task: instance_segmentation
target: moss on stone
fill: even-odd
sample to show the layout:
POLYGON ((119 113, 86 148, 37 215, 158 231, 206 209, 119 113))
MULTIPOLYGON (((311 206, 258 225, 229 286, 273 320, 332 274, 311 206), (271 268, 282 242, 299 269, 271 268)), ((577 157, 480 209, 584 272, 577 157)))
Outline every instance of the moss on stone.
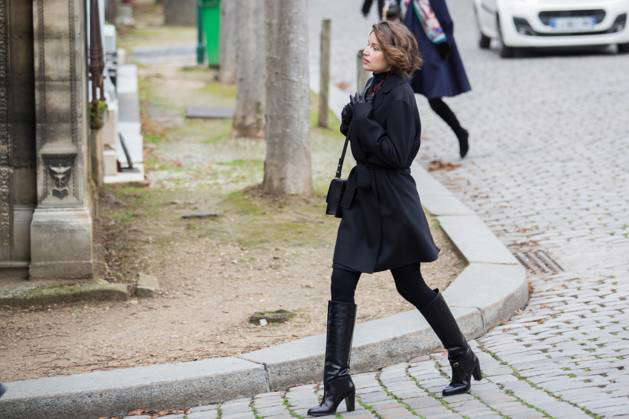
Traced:
POLYGON ((284 323, 295 317, 296 314, 287 310, 281 309, 273 311, 262 311, 256 312, 249 317, 249 322, 253 324, 259 324, 260 320, 265 319, 269 323, 284 323))
POLYGON ((94 280, 54 282, 48 285, 27 285, 20 287, 8 289, 0 289, 0 305, 21 306, 29 306, 46 305, 56 303, 87 300, 123 300, 128 298, 128 285, 121 283, 110 283, 101 279, 94 279, 94 280))

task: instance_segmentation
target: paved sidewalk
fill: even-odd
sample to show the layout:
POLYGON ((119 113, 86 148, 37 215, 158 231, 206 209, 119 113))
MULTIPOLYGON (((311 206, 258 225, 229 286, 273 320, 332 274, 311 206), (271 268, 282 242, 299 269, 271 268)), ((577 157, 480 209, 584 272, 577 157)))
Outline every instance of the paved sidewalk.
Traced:
MULTIPOLYGON (((629 173, 629 127, 629 78, 629 56, 602 54, 531 57, 502 61, 495 51, 481 51, 476 47, 477 35, 470 1, 448 1, 455 21, 457 39, 475 91, 448 101, 471 132, 471 153, 458 170, 434 174, 480 216, 507 245, 529 265, 532 294, 528 307, 506 324, 499 326, 472 344, 480 358, 485 378, 473 384, 471 393, 443 399, 439 391, 448 381, 449 368, 443 352, 371 373, 353 375, 359 392, 357 411, 347 414, 342 403, 338 417, 402 418, 407 417, 447 418, 452 417, 629 417, 629 312, 626 301, 629 294, 629 173), (536 254, 535 261, 525 258, 536 254)), ((355 81, 354 53, 366 37, 370 25, 358 14, 359 3, 319 0, 310 3, 311 75, 317 75, 319 21, 324 17, 333 17, 333 81, 355 81)), ((321 388, 309 385, 193 409, 187 418, 221 418, 300 417, 318 400, 321 388)), ((457 160, 456 139, 430 111, 423 99, 419 100, 425 135, 419 157, 424 164, 433 159, 457 160)))
MULTIPOLYGON (((356 413, 346 414, 342 403, 339 414, 345 417, 587 417, 629 416, 629 312, 626 299, 629 295, 629 201, 625 195, 629 188, 629 131, 627 127, 629 95, 629 57, 605 54, 534 57, 502 61, 495 51, 478 51, 471 2, 449 1, 460 46, 475 92, 448 101, 471 132, 471 155, 457 171, 435 174, 466 204, 473 208, 503 241, 530 266, 533 293, 526 311, 474 342, 486 378, 473 385, 471 394, 442 399, 439 390, 446 384, 449 371, 444 353, 383 369, 384 371, 355 375, 360 395, 356 413), (551 257, 548 266, 526 259, 527 254, 551 257)), ((317 385, 295 387, 284 393, 260 394, 252 399, 233 400, 214 407, 215 415, 219 408, 224 418, 303 416, 320 394, 317 385)), ((333 57, 353 54, 367 27, 351 2, 318 1, 311 4, 311 60, 315 76, 318 45, 318 21, 324 17, 333 17, 333 57)), ((420 155, 423 163, 436 159, 456 160, 456 141, 450 132, 419 99, 425 136, 420 155)), ((346 59, 335 67, 334 79, 354 82, 354 62, 346 59)))

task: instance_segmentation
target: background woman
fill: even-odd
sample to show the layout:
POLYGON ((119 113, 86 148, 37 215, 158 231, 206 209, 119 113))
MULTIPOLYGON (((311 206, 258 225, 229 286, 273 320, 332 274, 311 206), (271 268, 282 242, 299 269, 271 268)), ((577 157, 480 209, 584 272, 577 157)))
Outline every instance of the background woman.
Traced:
POLYGON ((416 40, 403 24, 382 22, 373 26, 367 47, 363 50, 363 69, 374 72, 363 95, 343 109, 341 131, 349 137, 352 153, 357 163, 350 173, 341 204, 343 211, 335 248, 331 284, 331 299, 328 303, 328 312, 324 376, 324 395, 320 405, 307 411, 310 416, 320 416, 334 413, 341 401, 345 399, 347 410, 355 410, 355 389, 349 373, 349 360, 356 313, 354 295, 361 273, 391 270, 398 292, 422 313, 448 351, 453 371, 451 384, 443 391, 444 396, 469 391, 471 375, 480 380, 480 366, 439 291, 430 289, 420 274, 420 262, 430 262, 437 259, 439 250, 434 242, 421 206, 415 182, 410 172, 410 167, 420 147, 420 121, 414 95, 406 77, 421 64, 416 40))
POLYGON ((415 92, 421 94, 427 98, 431 107, 448 125, 453 130, 458 140, 461 159, 467 155, 469 148, 469 132, 461 126, 455 114, 443 100, 443 97, 451 97, 467 92, 471 89, 453 34, 453 22, 450 16, 445 0, 406 0, 408 4, 404 22, 409 29, 417 39, 423 60, 423 68, 414 74, 411 84, 415 92))

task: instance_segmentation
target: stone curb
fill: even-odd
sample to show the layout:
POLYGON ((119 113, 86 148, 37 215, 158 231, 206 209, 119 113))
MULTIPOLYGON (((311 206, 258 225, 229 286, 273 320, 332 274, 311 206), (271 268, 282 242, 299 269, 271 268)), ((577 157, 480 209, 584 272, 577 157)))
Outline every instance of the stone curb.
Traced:
MULTIPOLYGON (((0 418, 65 418, 89 416, 120 415, 130 410, 143 407, 158 409, 209 404, 233 398, 244 397, 321 380, 326 335, 316 335, 233 357, 105 371, 70 376, 45 378, 7 383, 7 393, 0 400, 0 418)), ((528 302, 528 285, 524 268, 480 219, 423 169, 417 162, 412 169, 424 207, 436 216, 442 227, 469 264, 443 293, 465 336, 471 339, 481 336, 498 323, 507 319, 528 302)), ((437 349, 440 345, 429 324, 414 310, 355 325, 352 355, 352 372, 364 372, 401 362, 437 349)))

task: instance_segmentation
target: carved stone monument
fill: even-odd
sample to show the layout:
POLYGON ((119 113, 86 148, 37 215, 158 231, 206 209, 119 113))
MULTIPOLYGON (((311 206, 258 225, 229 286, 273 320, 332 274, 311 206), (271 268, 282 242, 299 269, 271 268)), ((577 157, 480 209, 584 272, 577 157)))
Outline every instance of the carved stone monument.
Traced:
POLYGON ((0 0, 0 273, 23 277, 27 276, 30 259, 30 227, 33 211, 36 204, 35 140, 34 63, 34 53, 32 15, 33 1, 13 0, 0 0))
POLYGON ((35 0, 33 14, 35 46, 35 86, 37 133, 37 204, 31 225, 31 253, 30 276, 34 278, 84 278, 93 276, 92 225, 90 195, 89 191, 87 142, 88 136, 88 104, 86 59, 85 0, 35 0))

